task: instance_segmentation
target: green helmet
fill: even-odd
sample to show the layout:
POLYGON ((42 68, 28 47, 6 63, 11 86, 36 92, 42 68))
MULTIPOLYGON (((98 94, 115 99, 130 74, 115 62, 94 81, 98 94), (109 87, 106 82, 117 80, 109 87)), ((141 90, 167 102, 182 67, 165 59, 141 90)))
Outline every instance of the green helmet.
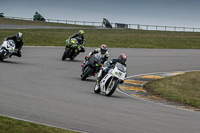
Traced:
POLYGON ((80 30, 79 33, 80 35, 84 35, 84 30, 80 30))

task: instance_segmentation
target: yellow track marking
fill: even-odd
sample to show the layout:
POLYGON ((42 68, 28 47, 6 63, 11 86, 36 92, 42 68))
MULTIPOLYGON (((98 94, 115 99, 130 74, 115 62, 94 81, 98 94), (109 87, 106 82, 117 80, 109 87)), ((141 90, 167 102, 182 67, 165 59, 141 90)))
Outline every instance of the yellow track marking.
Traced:
POLYGON ((144 81, 134 80, 125 80, 124 83, 135 84, 142 85, 146 83, 148 81, 144 81))
POLYGON ((131 94, 132 96, 143 99, 147 99, 146 98, 135 94, 131 94))
POLYGON ((172 75, 173 76, 183 74, 186 72, 177 72, 175 73, 165 73, 168 75, 172 75))
MULTIPOLYGON (((140 99, 149 100, 166 101, 168 100, 155 96, 157 95, 151 95, 147 93, 146 92, 147 91, 142 88, 144 87, 130 86, 120 86, 120 89, 132 91, 134 91, 132 92, 137 94, 129 94, 140 99), (144 94, 148 94, 146 95, 144 95, 140 93, 142 92, 144 92, 144 94), (137 93, 138 91, 139 93, 137 93)), ((162 76, 154 75, 153 74, 151 75, 137 76, 137 78, 142 78, 153 79, 157 80, 155 79, 161 79, 169 76, 164 76, 164 75, 167 75, 174 76, 186 73, 187 72, 172 72, 170 73, 162 73, 165 74, 162 76)), ((136 80, 125 80, 124 83, 132 84, 135 85, 139 85, 143 86, 146 83, 150 81, 143 81, 135 79, 136 80)), ((176 105, 178 106, 174 105, 167 105, 173 107, 174 107, 178 109, 181 109, 191 111, 200 111, 200 109, 198 109, 191 107, 189 107, 185 106, 187 107, 176 105)))
POLYGON ((161 100, 161 98, 154 95, 150 96, 154 99, 161 100))
POLYGON ((195 109, 188 107, 183 107, 175 106, 171 105, 171 107, 175 107, 175 108, 187 110, 191 111, 195 112, 193 111, 198 111, 198 109, 193 108, 195 109))
POLYGON ((155 79, 159 79, 166 78, 162 76, 150 75, 144 75, 146 76, 141 76, 138 78, 142 78, 155 79))
POLYGON ((142 88, 142 87, 128 86, 120 86, 121 89, 127 90, 140 91, 147 92, 143 89, 142 88))

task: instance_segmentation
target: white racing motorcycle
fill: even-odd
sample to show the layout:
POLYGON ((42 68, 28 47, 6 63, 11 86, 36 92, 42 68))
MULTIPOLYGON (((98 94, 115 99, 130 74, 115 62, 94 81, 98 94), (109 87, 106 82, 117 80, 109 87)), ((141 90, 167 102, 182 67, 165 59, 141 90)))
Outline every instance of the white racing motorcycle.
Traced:
MULTIPOLYGON (((124 81, 126 74, 126 67, 123 65, 119 63, 116 63, 113 69, 112 67, 105 76, 101 79, 100 83, 96 82, 96 84, 94 88, 94 92, 97 93, 101 93, 99 92, 105 93, 106 96, 111 96, 115 91, 117 87, 120 80, 124 81)), ((98 76, 100 76, 101 75, 101 71, 100 71, 98 76)))
POLYGON ((10 54, 17 52, 15 51, 16 49, 15 48, 16 46, 14 41, 13 40, 9 40, 7 41, 3 41, 3 43, 0 48, 0 60, 3 60, 9 57, 9 55, 12 55, 10 54))

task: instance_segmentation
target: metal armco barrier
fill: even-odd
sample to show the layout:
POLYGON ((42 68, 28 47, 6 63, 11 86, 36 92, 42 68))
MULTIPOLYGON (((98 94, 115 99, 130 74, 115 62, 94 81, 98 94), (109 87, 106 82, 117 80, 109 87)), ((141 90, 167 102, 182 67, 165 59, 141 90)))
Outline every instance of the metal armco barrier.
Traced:
MULTIPOLYGON (((166 26, 150 25, 133 24, 125 24, 128 25, 127 29, 131 29, 146 30, 162 31, 166 31, 183 32, 200 32, 200 28, 183 27, 166 26)), ((64 20, 50 19, 46 19, 46 22, 61 23, 69 24, 82 25, 94 26, 103 27, 102 22, 97 22, 81 21, 64 20)), ((15 19, 24 20, 28 20, 33 21, 33 18, 14 17, 9 16, 5 16, 5 18, 15 19)), ((112 26, 116 28, 116 23, 111 23, 112 26)))

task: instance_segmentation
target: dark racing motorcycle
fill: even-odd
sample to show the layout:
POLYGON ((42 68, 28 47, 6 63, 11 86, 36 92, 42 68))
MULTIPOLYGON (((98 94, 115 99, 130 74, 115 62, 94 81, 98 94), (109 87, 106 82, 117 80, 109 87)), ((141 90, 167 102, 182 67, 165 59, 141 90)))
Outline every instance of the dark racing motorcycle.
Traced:
POLYGON ((78 42, 76 38, 70 38, 72 39, 67 39, 66 41, 66 45, 65 50, 62 57, 63 62, 66 58, 70 58, 70 60, 74 60, 77 55, 78 55, 78 51, 80 47, 84 48, 83 47, 85 46, 81 46, 78 44, 78 42))
POLYGON ((34 15, 33 18, 34 21, 46 21, 44 17, 42 16, 40 16, 34 15))
POLYGON ((85 80, 86 78, 91 76, 93 75, 94 77, 96 73, 99 72, 100 69, 102 65, 101 62, 101 55, 99 54, 95 54, 91 56, 82 68, 81 80, 85 80))
POLYGON ((107 28, 112 28, 112 26, 110 22, 106 19, 104 17, 103 21, 103 25, 107 28))

